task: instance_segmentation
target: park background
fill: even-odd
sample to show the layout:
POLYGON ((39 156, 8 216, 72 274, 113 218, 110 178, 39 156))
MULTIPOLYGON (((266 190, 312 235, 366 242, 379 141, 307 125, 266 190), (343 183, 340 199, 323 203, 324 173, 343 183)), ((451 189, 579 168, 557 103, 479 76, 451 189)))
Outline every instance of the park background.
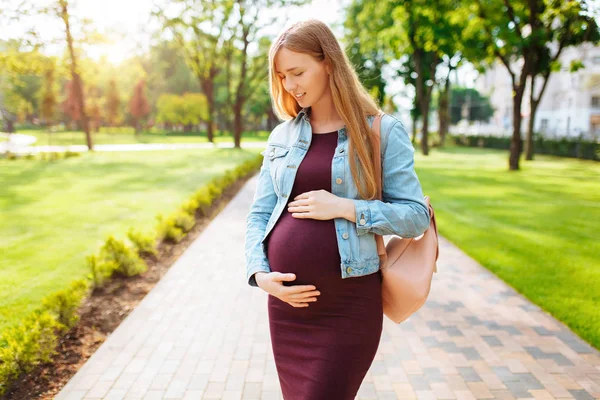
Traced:
POLYGON ((600 58, 597 3, 581 1, 462 1, 454 0, 390 2, 348 1, 126 1, 4 1, 0 5, 0 235, 0 389, 47 358, 57 338, 77 323, 77 306, 92 288, 102 287, 107 280, 144 273, 144 260, 159 243, 178 243, 224 189, 257 170, 268 134, 279 123, 269 99, 267 51, 276 34, 295 21, 316 17, 331 25, 363 83, 385 112, 398 116, 407 127, 416 150, 415 163, 419 178, 436 211, 439 233, 595 347, 600 348, 600 275, 598 223, 600 216, 599 122, 600 118, 600 58))

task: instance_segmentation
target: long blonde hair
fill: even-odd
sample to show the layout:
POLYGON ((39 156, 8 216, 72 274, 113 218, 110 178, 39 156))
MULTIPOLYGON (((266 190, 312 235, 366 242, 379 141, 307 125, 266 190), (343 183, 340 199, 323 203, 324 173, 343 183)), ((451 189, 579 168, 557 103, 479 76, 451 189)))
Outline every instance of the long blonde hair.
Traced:
POLYGON ((364 199, 375 199, 377 193, 373 160, 373 134, 365 117, 377 115, 379 107, 360 82, 357 74, 333 33, 325 23, 315 19, 310 19, 296 23, 280 34, 270 47, 269 58, 270 92, 274 110, 280 119, 288 120, 296 117, 302 108, 294 98, 285 89, 275 69, 275 57, 279 49, 284 47, 290 51, 307 54, 319 61, 325 61, 331 68, 329 83, 335 108, 345 124, 349 143, 349 163, 352 176, 360 196, 364 199), (352 157, 353 153, 358 158, 352 157), (362 175, 363 179, 358 178, 362 175))

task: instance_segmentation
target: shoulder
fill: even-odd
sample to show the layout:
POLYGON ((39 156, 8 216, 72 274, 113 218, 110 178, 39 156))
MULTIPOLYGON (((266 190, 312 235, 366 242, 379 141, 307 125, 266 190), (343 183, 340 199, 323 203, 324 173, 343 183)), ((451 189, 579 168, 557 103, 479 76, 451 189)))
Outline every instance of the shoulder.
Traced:
POLYGON ((267 140, 267 144, 273 143, 277 143, 282 144, 286 143, 289 139, 290 131, 294 131, 298 126, 298 121, 295 119, 291 119, 282 122, 277 125, 271 132, 267 140))
POLYGON ((386 113, 382 118, 381 125, 382 144, 385 152, 389 149, 395 151, 408 150, 414 153, 414 149, 408 133, 402 121, 395 116, 386 113), (391 149, 390 145, 391 142, 391 149))

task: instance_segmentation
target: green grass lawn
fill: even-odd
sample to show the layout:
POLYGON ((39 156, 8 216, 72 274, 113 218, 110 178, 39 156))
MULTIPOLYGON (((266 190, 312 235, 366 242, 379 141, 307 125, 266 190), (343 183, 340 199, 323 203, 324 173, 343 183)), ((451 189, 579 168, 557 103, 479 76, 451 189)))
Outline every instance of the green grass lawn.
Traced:
POLYGON ((427 158, 417 151, 415 164, 426 195, 429 195, 436 212, 439 233, 454 243, 464 251, 527 297, 567 325, 596 348, 600 348, 600 239, 599 229, 600 215, 600 163, 580 160, 537 155, 534 161, 521 161, 521 171, 508 171, 508 151, 454 147, 443 150, 433 149, 427 158))
MULTIPOLYGON (((180 132, 142 132, 136 137, 133 133, 126 133, 117 131, 112 133, 103 132, 93 133, 93 144, 118 144, 141 143, 199 143, 208 142, 206 132, 192 132, 188 133, 180 132)), ((18 133, 35 136, 38 140, 32 145, 86 145, 85 134, 81 131, 70 131, 49 133, 36 129, 19 129, 18 133)), ((242 143, 245 141, 266 141, 270 132, 262 131, 257 132, 245 132, 242 136, 242 143)), ((229 134, 220 134, 215 136, 215 142, 220 143, 226 142, 233 143, 233 137, 229 134)))
POLYGON ((97 251, 110 233, 123 240, 130 226, 146 231, 156 227, 155 217, 160 211, 168 215, 194 192, 216 176, 257 155, 258 151, 227 149, 201 149, 176 151, 85 153, 78 157, 51 162, 32 160, 0 160, 0 277, 0 332, 6 325, 17 321, 29 311, 40 306, 43 297, 88 274, 85 257, 97 251))

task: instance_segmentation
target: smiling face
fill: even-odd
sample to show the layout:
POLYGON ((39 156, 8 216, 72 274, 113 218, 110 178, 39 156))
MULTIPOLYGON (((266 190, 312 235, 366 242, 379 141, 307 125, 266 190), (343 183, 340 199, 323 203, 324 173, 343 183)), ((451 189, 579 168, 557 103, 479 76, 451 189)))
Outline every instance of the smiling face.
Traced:
POLYGON ((325 62, 317 60, 308 54, 295 52, 281 46, 274 59, 275 65, 275 70, 281 82, 283 87, 298 103, 302 107, 310 107, 326 97, 330 96, 329 77, 330 70, 328 66, 325 62))

